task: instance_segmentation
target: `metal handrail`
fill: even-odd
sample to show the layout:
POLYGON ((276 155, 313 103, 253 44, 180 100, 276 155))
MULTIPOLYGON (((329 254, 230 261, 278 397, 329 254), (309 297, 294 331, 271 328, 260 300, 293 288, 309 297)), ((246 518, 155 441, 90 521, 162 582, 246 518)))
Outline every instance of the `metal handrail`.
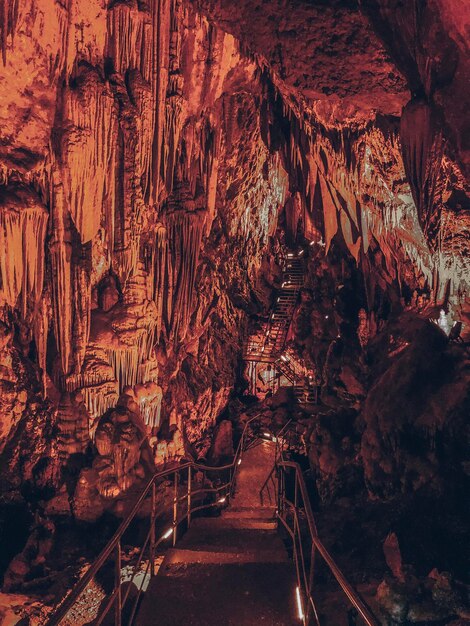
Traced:
MULTIPOLYGON (((144 579, 148 574, 149 567, 151 576, 155 576, 155 549, 165 540, 171 536, 166 533, 159 540, 155 540, 156 506, 156 483, 162 479, 172 476, 174 481, 173 518, 171 532, 174 546, 177 538, 177 527, 184 521, 190 526, 192 513, 215 506, 218 502, 205 503, 194 507, 192 501, 196 495, 205 495, 209 493, 216 493, 223 496, 224 502, 233 495, 238 467, 243 453, 246 448, 247 435, 253 421, 259 417, 259 412, 246 422, 232 462, 223 466, 213 467, 190 461, 176 467, 155 473, 147 483, 133 507, 96 559, 70 592, 47 620, 46 626, 58 626, 67 615, 86 588, 112 555, 115 554, 115 579, 114 588, 104 608, 97 617, 95 624, 100 624, 114 604, 114 626, 122 626, 122 609, 129 595, 131 584, 123 598, 122 592, 121 573, 121 542, 125 532, 141 510, 150 495, 151 499, 150 527, 139 553, 130 583, 133 582, 144 556, 145 550, 149 549, 149 559, 144 574, 144 579), (205 472, 217 472, 230 471, 229 480, 218 487, 204 487, 194 492, 191 488, 192 471, 205 472), (178 493, 179 480, 187 470, 187 493, 181 497, 178 493), (186 499, 187 508, 183 516, 178 516, 178 505, 186 499)), ((135 615, 141 592, 141 587, 133 606, 129 623, 131 623, 135 615)))
MULTIPOLYGON (((281 456, 285 441, 284 440, 284 435, 290 426, 293 421, 291 417, 286 423, 276 434, 273 439, 275 442, 275 461, 273 467, 267 477, 260 489, 260 499, 262 506, 264 502, 264 497, 263 495, 265 490, 268 490, 269 483, 272 482, 275 484, 275 480, 274 477, 277 472, 277 462, 280 457, 281 456)), ((268 491, 268 495, 270 496, 269 491, 268 491)))
POLYGON ((365 602, 347 580, 334 560, 319 538, 309 497, 302 471, 298 463, 277 458, 276 465, 278 472, 278 495, 277 516, 292 538, 294 549, 294 558, 296 569, 298 586, 307 600, 307 611, 303 615, 303 622, 305 626, 311 623, 312 613, 316 624, 320 624, 313 596, 313 590, 315 559, 315 552, 317 551, 326 564, 349 601, 364 621, 367 626, 379 626, 379 622, 365 602), (304 513, 307 522, 311 545, 310 563, 308 567, 303 553, 305 543, 302 539, 299 518, 300 510, 304 513), (286 497, 285 486, 285 480, 286 470, 293 470, 295 474, 294 491, 294 503, 286 497), (293 527, 289 524, 286 513, 287 507, 292 514, 294 522, 293 527), (302 508, 299 503, 299 494, 303 504, 302 508))

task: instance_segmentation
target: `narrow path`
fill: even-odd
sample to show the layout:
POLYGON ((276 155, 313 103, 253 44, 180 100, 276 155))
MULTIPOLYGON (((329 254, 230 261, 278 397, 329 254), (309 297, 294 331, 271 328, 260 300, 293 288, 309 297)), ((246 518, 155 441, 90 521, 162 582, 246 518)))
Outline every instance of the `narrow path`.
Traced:
POLYGON ((257 626, 261 624, 268 626, 290 626, 296 624, 294 591, 295 587, 294 567, 276 530, 274 505, 261 506, 259 490, 272 468, 274 460, 274 443, 262 442, 244 452, 238 475, 236 494, 229 507, 217 518, 199 518, 194 520, 189 530, 175 548, 168 552, 158 574, 151 582, 144 599, 137 620, 137 626, 257 626))

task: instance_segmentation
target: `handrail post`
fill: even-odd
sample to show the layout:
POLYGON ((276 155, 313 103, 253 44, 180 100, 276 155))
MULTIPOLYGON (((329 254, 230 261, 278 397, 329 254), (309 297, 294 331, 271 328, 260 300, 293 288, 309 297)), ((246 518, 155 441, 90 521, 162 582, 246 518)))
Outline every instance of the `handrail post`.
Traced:
POLYGON ((116 592, 115 605, 115 618, 114 620, 115 626, 121 626, 122 622, 122 616, 121 612, 122 608, 121 603, 122 599, 121 594, 121 543, 119 540, 116 546, 115 565, 115 575, 114 588, 116 592))
POLYGON ((191 483, 192 475, 191 466, 188 466, 188 480, 187 501, 187 525, 188 529, 189 529, 191 522, 191 483))
POLYGON ((177 527, 178 505, 178 472, 176 469, 174 477, 174 489, 173 512, 173 546, 177 545, 176 544, 177 536, 177 527))
POLYGON ((296 471, 294 474, 294 506, 297 512, 298 508, 298 474, 296 471))
POLYGON ((150 567, 151 577, 155 577, 155 533, 156 511, 156 486, 154 481, 152 484, 151 506, 150 527, 150 567))
MULTIPOLYGON (((312 543, 310 561, 309 575, 308 586, 307 592, 309 597, 312 597, 313 585, 314 579, 315 557, 315 544, 312 540, 312 543)), ((310 601, 307 606, 306 619, 308 624, 310 620, 310 617, 312 609, 310 601)))

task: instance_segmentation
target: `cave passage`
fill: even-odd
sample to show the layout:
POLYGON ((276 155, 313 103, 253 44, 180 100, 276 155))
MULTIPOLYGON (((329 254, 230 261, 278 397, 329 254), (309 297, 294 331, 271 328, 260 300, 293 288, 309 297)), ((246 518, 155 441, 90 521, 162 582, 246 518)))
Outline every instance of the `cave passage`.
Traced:
POLYGON ((264 624, 461 626, 470 622, 469 536, 470 292, 470 89, 470 4, 456 0, 237 0, 69 0, 0 0, 0 624, 39 626, 100 624, 264 624))

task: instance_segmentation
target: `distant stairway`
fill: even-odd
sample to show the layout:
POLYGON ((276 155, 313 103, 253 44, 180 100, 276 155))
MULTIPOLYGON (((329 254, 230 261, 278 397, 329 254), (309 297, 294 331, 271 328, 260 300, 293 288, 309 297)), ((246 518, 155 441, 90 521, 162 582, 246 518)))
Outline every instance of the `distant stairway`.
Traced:
POLYGON ((248 340, 244 353, 244 359, 248 366, 248 375, 251 381, 251 392, 256 393, 257 380, 260 372, 267 364, 272 366, 271 384, 273 392, 280 386, 291 386, 298 401, 305 404, 315 403, 317 399, 316 389, 313 383, 313 372, 307 372, 305 368, 294 354, 286 349, 286 341, 300 290, 304 283, 303 250, 299 252, 287 252, 284 261, 282 283, 268 320, 258 334, 253 336, 248 340))
POLYGON ((303 262, 301 256, 290 251, 285 258, 281 288, 278 291, 277 297, 272 309, 268 322, 264 325, 261 338, 252 338, 248 341, 245 351, 245 361, 272 362, 281 354, 285 344, 300 290, 303 284, 304 278, 303 262))
POLYGON ((252 387, 251 392, 256 393, 257 376, 260 370, 267 364, 272 366, 273 392, 280 384, 280 377, 283 376, 288 385, 293 387, 295 395, 301 402, 312 401, 307 399, 305 380, 305 370, 297 361, 295 365, 293 355, 288 355, 285 351, 286 342, 299 294, 304 282, 303 250, 296 252, 287 252, 284 260, 282 282, 268 320, 263 326, 259 333, 249 338, 244 351, 244 359, 248 366, 248 375, 251 380, 252 387))

